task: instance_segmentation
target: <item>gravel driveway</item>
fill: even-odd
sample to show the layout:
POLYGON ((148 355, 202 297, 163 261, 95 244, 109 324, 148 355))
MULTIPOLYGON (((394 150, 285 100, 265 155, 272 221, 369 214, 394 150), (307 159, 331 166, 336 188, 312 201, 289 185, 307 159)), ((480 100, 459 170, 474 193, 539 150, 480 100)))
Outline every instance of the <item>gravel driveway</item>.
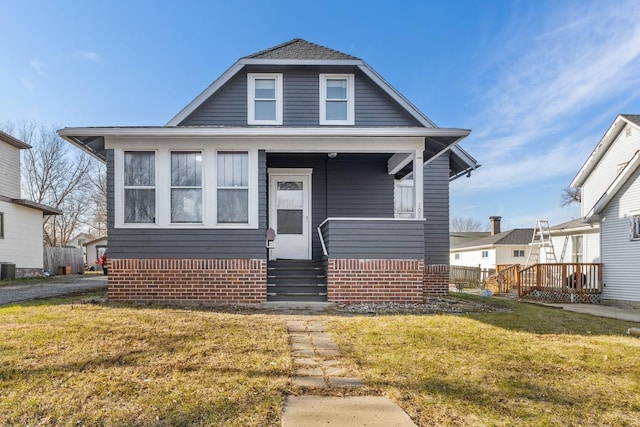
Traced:
POLYGON ((107 277, 95 275, 72 275, 70 276, 58 276, 47 279, 42 282, 36 282, 15 284, 4 286, 0 285, 0 305, 5 305, 18 302, 47 298, 79 292, 106 289, 107 285, 107 277))

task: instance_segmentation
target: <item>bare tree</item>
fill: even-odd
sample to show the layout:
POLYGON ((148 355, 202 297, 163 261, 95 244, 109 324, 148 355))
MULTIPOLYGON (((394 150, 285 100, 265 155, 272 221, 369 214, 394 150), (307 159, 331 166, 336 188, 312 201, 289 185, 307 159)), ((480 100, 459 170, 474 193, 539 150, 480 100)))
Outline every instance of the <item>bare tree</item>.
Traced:
POLYGON ((29 150, 24 150, 22 154, 22 190, 23 196, 33 201, 62 210, 63 215, 44 217, 44 234, 46 243, 52 246, 67 244, 73 235, 78 232, 89 222, 92 203, 91 196, 91 173, 95 166, 93 160, 88 156, 75 150, 57 135, 53 127, 48 128, 40 124, 28 121, 24 121, 17 124, 7 123, 0 126, 33 147, 29 150))
POLYGON ((562 207, 567 206, 573 203, 581 203, 581 196, 580 189, 568 187, 563 189, 561 195, 561 200, 560 204, 562 207))
POLYGON ((91 216, 87 224, 91 231, 90 234, 97 236, 102 236, 107 234, 107 194, 106 171, 104 164, 98 164, 98 165, 91 175, 89 188, 90 194, 91 192, 90 198, 92 206, 91 211, 91 216))
POLYGON ((450 224, 450 230, 453 232, 475 232, 486 231, 488 230, 488 226, 477 220, 471 217, 452 217, 450 224))

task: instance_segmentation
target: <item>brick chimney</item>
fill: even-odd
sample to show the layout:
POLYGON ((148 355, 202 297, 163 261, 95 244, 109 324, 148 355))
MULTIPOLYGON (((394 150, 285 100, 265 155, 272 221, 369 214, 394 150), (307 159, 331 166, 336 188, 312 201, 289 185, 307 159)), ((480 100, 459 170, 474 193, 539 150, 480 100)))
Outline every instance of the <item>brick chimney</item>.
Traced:
POLYGON ((499 216, 491 216, 490 219, 490 231, 492 236, 497 234, 501 232, 500 225, 501 217, 499 216))

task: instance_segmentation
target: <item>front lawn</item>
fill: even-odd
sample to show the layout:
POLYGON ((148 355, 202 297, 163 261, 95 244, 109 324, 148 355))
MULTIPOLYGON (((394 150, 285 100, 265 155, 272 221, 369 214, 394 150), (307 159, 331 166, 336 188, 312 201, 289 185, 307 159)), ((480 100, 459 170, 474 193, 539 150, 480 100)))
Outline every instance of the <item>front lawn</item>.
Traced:
POLYGON ((278 425, 280 417, 281 405, 291 368, 285 321, 271 316, 230 314, 195 310, 160 308, 142 308, 85 303, 76 298, 0 307, 0 425, 210 425, 257 426, 278 425))
POLYGON ((590 426, 597 425, 622 426, 638 425, 640 418, 640 339, 623 335, 628 328, 638 324, 577 314, 549 308, 520 303, 496 302, 513 310, 509 312, 482 313, 459 316, 444 315, 430 316, 391 316, 335 318, 330 323, 332 332, 344 355, 358 367, 365 382, 375 390, 396 400, 419 425, 509 426, 520 425, 590 426))

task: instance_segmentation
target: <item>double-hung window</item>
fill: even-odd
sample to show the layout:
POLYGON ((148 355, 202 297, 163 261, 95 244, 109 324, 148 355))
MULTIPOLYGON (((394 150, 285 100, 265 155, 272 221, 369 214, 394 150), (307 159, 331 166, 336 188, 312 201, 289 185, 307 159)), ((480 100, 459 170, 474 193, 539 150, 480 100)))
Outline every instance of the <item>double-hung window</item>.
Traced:
POLYGON ((248 103, 248 124, 263 125, 282 125, 282 112, 283 108, 282 93, 282 74, 262 74, 250 73, 247 75, 248 81, 247 80, 248 95, 247 99, 248 103))
POLYGON ((341 75, 337 74, 320 74, 319 86, 320 90, 320 116, 319 121, 321 125, 354 125, 354 98, 355 94, 354 85, 354 75, 350 74, 341 75))
POLYGON ((217 224, 245 224, 249 222, 249 158, 248 152, 220 151, 217 154, 217 224))
POLYGON ((171 153, 171 223, 202 223, 203 214, 202 205, 203 196, 202 183, 202 152, 187 152, 175 151, 171 153))
POLYGON ((155 151, 126 151, 124 154, 124 223, 136 224, 147 223, 156 223, 155 155, 155 151))

